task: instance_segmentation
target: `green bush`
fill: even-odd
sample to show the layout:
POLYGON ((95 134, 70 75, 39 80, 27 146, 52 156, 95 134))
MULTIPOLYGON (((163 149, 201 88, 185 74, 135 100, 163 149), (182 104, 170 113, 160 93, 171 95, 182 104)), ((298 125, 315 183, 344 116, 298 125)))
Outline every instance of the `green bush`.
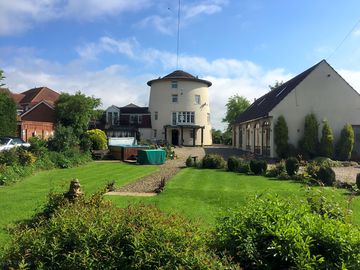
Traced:
POLYGON ((274 166, 267 171, 266 174, 267 177, 276 177, 284 173, 286 173, 285 163, 282 159, 281 161, 275 164, 275 166, 274 166))
POLYGON ((251 160, 249 166, 250 166, 250 170, 256 175, 258 175, 266 173, 267 167, 267 162, 264 160, 251 160))
POLYGON ((239 164, 238 171, 239 173, 248 174, 250 171, 249 162, 244 160, 245 161, 243 161, 239 164))
POLYGON ((30 147, 28 147, 28 150, 32 153, 38 157, 42 156, 44 154, 48 151, 47 146, 47 141, 40 138, 36 136, 29 138, 30 147))
POLYGON ((231 267, 212 252, 206 245, 207 238, 199 226, 179 216, 164 214, 153 206, 137 205, 130 205, 125 208, 117 208, 109 202, 103 202, 100 196, 96 196, 87 200, 82 198, 75 203, 65 203, 59 198, 50 205, 47 218, 41 220, 34 226, 21 226, 15 230, 12 243, 1 258, 0 268, 20 268, 43 269, 179 269, 222 269, 231 267))
POLYGON ((240 158, 235 156, 232 156, 228 158, 227 165, 228 170, 234 172, 238 172, 239 170, 239 168, 242 162, 242 158, 241 160, 240 158))
POLYGON ((216 169, 220 169, 225 167, 226 163, 222 156, 214 154, 206 154, 203 159, 202 162, 202 166, 203 168, 216 169))
POLYGON ((0 152, 0 164, 8 165, 9 166, 14 165, 18 163, 18 155, 15 147, 11 149, 0 152))
POLYGON ((317 163, 317 162, 312 161, 308 163, 307 162, 306 171, 307 173, 311 178, 316 179, 317 179, 317 175, 320 168, 320 167, 317 163))
POLYGON ((318 127, 319 125, 317 121, 316 116, 312 113, 305 117, 304 133, 303 137, 299 142, 299 149, 304 156, 304 157, 308 158, 312 158, 316 156, 318 156, 318 148, 319 144, 318 135, 318 127))
POLYGON ((327 121, 326 121, 323 126, 322 131, 322 135, 319 146, 319 151, 320 155, 324 157, 333 158, 334 152, 334 138, 332 130, 327 121))
POLYGON ((186 165, 186 167, 194 167, 194 165, 195 165, 192 157, 191 156, 187 156, 189 157, 187 158, 185 163, 186 165))
POLYGON ((354 132, 352 127, 350 124, 346 124, 343 128, 341 132, 340 138, 336 146, 336 155, 337 159, 342 160, 349 160, 351 157, 351 155, 354 143, 354 132))
POLYGON ((20 165, 24 166, 28 166, 33 164, 36 160, 36 156, 34 156, 31 152, 26 150, 26 149, 22 147, 18 147, 16 150, 16 154, 18 155, 18 161, 20 165))
POLYGON ((323 184, 327 186, 331 186, 335 183, 336 179, 335 173, 331 167, 323 166, 321 166, 317 174, 317 178, 316 179, 320 180, 323 184))
POLYGON ((86 135, 90 138, 92 145, 92 149, 95 150, 105 150, 108 148, 107 145, 107 138, 105 132, 99 129, 93 129, 85 132, 86 135))
POLYGON ((288 129, 286 121, 284 117, 285 116, 279 116, 277 120, 274 127, 274 140, 276 147, 276 152, 279 158, 284 158, 288 157, 289 152, 288 135, 288 129))
POLYGON ((312 160, 312 161, 317 163, 320 166, 336 167, 340 167, 343 166, 341 162, 339 161, 335 161, 329 158, 323 157, 317 157, 312 160))
POLYGON ((298 159, 294 157, 291 157, 287 159, 285 163, 286 169, 287 174, 290 176, 296 175, 299 169, 299 163, 298 159))
POLYGON ((331 218, 327 215, 318 215, 307 203, 281 199, 269 196, 255 198, 239 209, 230 211, 227 216, 218 219, 215 232, 213 245, 220 254, 224 252, 231 256, 235 262, 239 263, 245 269, 360 269, 360 233, 358 227, 348 224, 341 219, 331 218))
POLYGON ((48 146, 49 150, 54 151, 61 152, 66 151, 79 146, 79 140, 74 133, 74 131, 70 126, 66 127, 60 124, 57 124, 55 130, 54 136, 49 139, 48 142, 48 146))

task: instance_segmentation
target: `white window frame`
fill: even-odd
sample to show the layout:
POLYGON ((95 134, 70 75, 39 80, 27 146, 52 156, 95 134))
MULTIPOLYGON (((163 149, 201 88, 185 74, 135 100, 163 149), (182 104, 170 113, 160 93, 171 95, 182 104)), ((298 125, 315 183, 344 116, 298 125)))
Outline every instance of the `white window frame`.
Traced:
POLYGON ((201 104, 201 96, 199 95, 195 95, 194 98, 194 103, 198 105, 201 104))

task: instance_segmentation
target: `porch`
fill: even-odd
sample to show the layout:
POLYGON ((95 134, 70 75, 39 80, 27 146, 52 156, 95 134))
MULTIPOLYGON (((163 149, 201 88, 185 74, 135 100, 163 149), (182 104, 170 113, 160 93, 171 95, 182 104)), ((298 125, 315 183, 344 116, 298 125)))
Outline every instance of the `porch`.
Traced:
POLYGON ((165 141, 172 144, 172 145, 193 146, 203 146, 204 144, 204 132, 205 126, 195 125, 165 125, 164 128, 164 135, 165 141), (200 129, 200 140, 197 138, 197 134, 200 129))

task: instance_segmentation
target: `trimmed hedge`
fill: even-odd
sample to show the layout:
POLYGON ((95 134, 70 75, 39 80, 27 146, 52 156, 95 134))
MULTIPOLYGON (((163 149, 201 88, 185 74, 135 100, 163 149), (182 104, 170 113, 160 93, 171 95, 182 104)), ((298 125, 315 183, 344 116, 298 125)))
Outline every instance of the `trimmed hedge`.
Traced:
POLYGON ((264 174, 266 172, 267 168, 267 162, 264 160, 251 160, 249 166, 250 166, 250 170, 256 175, 264 174))
POLYGON ((203 168, 216 169, 221 169, 225 167, 226 165, 226 163, 222 156, 214 154, 206 154, 203 159, 202 162, 202 166, 203 168))

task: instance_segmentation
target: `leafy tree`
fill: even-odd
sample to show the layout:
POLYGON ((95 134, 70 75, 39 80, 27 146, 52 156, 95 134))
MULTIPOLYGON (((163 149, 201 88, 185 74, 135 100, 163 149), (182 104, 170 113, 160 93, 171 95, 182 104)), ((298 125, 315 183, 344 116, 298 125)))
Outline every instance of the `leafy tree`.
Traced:
POLYGON ((322 136, 320 142, 319 148, 320 152, 320 155, 325 157, 332 158, 333 158, 334 150, 334 138, 332 130, 327 121, 326 121, 322 129, 322 136))
POLYGON ((244 97, 237 94, 235 95, 230 97, 226 105, 227 109, 225 117, 221 121, 224 122, 228 123, 228 131, 232 130, 232 126, 235 122, 237 117, 242 113, 250 106, 250 102, 244 97))
POLYGON ((275 124, 274 129, 274 140, 276 147, 276 152, 279 158, 286 158, 288 155, 289 146, 288 141, 288 127, 285 119, 284 116, 279 116, 275 124))
POLYGON ((343 160, 349 160, 351 157, 351 155, 354 143, 354 132, 352 127, 348 122, 343 128, 341 132, 340 138, 336 146, 336 155, 338 159, 343 160))
POLYGON ((299 147, 305 156, 309 158, 312 158, 318 155, 319 140, 318 137, 318 127, 319 125, 316 118, 315 114, 311 113, 312 114, 309 114, 305 117, 304 134, 303 138, 301 139, 299 143, 299 147))
POLYGON ((233 134, 231 130, 225 130, 227 131, 223 132, 222 136, 223 142, 223 144, 227 145, 231 145, 232 143, 233 134))
MULTIPOLYGON (((17 116, 16 104, 9 92, 10 91, 5 90, 7 91, 0 91, 0 136, 15 136, 16 132, 17 122, 16 116, 17 116)), ((0 69, 0 82, 3 80, 4 76, 3 77, 3 73, 0 69)), ((0 83, 0 88, 2 85, 5 85, 0 83)))
POLYGON ((1 84, 1 80, 2 82, 5 77, 3 74, 3 70, 0 70, 0 87, 4 86, 6 84, 2 83, 1 84))
POLYGON ((222 134, 221 130, 212 129, 212 140, 214 144, 221 144, 222 142, 222 134))
POLYGON ((92 149, 95 150, 106 150, 107 148, 107 138, 105 132, 99 129, 93 129, 85 132, 85 133, 89 138, 92 144, 92 149))
POLYGON ((280 81, 276 80, 274 84, 275 85, 268 85, 268 87, 270 88, 270 92, 271 91, 277 88, 282 85, 283 85, 283 81, 280 81))
POLYGON ((68 126, 68 127, 63 126, 62 124, 58 124, 56 127, 55 131, 54 136, 49 139, 48 143, 49 149, 59 152, 64 152, 69 150, 73 148, 78 145, 79 145, 79 140, 76 136, 74 132, 72 127, 68 126))
POLYGON ((85 95, 80 92, 77 92, 73 95, 66 93, 62 93, 59 97, 55 104, 55 114, 56 124, 59 125, 60 124, 65 127, 72 127, 74 134, 78 139, 87 129, 90 121, 95 115, 94 109, 98 107, 101 103, 100 99, 89 97, 85 95))

